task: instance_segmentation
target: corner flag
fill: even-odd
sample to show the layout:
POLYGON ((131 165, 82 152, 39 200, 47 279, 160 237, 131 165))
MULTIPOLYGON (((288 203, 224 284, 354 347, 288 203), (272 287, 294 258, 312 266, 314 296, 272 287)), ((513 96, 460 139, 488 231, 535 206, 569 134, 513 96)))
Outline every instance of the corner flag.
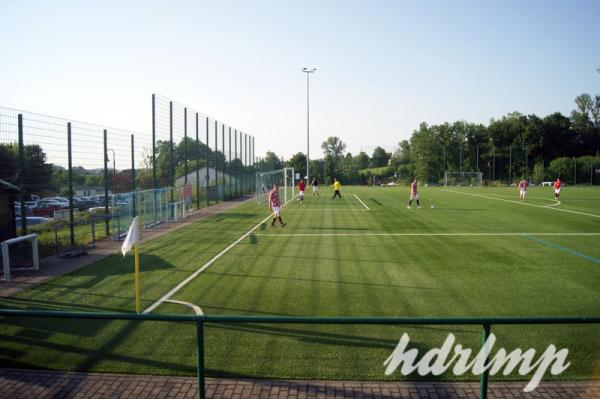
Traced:
POLYGON ((135 277, 136 307, 136 312, 139 313, 141 312, 141 303, 139 263, 139 238, 140 240, 138 217, 135 217, 132 222, 122 246, 121 251, 124 257, 132 248, 134 249, 135 277))

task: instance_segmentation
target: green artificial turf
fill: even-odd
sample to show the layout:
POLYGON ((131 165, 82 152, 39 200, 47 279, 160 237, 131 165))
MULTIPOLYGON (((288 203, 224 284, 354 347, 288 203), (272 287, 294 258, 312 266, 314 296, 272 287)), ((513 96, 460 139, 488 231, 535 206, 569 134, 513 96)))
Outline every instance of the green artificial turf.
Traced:
MULTIPOLYGON (((259 315, 441 317, 506 316, 600 316, 600 234, 600 217, 600 189, 566 187, 557 206, 550 188, 531 188, 526 204, 519 204, 517 188, 421 188, 421 209, 406 209, 408 188, 343 187, 343 199, 332 201, 326 189, 318 199, 309 194, 304 205, 294 201, 284 208, 285 229, 262 224, 171 298, 199 305, 206 314, 259 315)), ((419 375, 402 376, 398 372, 386 378, 383 364, 404 331, 411 336, 411 345, 422 352, 441 345, 451 331, 463 346, 480 349, 481 326, 323 326, 268 324, 210 324, 206 327, 206 363, 209 376, 350 379, 417 379, 419 375)), ((2 366, 114 372, 194 375, 196 368, 196 342, 194 325, 159 322, 121 322, 10 318, 0 318, 0 362, 2 366)), ((268 216, 266 208, 249 203, 141 245, 143 308, 147 307, 268 216)), ((110 311, 132 311, 134 307, 133 258, 115 255, 85 268, 34 287, 0 302, 2 307, 110 311)), ((577 379, 600 378, 600 326, 592 325, 531 326, 492 326, 499 347, 543 350, 550 344, 569 349, 570 368, 561 375, 544 379, 577 379)), ((191 314, 186 306, 164 303, 153 312, 191 314)), ((458 377, 448 373, 423 379, 470 380, 478 378, 469 374, 458 377)), ((491 379, 525 379, 515 373, 491 379)))

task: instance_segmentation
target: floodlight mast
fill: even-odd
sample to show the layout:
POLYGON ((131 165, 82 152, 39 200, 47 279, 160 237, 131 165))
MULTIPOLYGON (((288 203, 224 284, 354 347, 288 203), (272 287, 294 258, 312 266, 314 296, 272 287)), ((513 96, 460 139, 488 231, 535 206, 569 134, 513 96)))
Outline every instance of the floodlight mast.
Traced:
POLYGON ((310 74, 315 72, 318 69, 314 68, 308 68, 304 67, 301 71, 306 74, 307 78, 307 141, 306 164, 306 178, 307 184, 310 180, 310 160, 309 156, 310 134, 310 79, 310 74))

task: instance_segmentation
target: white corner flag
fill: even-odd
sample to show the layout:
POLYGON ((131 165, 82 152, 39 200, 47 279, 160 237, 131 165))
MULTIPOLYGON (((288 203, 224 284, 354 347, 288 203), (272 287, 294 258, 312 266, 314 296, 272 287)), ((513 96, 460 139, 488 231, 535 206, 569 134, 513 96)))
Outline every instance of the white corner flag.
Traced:
POLYGON ((131 251, 139 240, 138 223, 138 217, 136 216, 132 221, 126 237, 124 241, 122 246, 121 251, 124 257, 129 251, 131 251))

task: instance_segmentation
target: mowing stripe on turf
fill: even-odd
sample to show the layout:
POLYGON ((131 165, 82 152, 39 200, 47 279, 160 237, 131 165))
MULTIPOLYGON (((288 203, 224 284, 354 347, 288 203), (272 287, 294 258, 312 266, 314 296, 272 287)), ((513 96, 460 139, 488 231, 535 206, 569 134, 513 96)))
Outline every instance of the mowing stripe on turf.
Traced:
POLYGON ((468 193, 457 191, 444 189, 443 191, 477 197, 490 199, 523 205, 530 206, 557 211, 564 212, 572 213, 591 217, 600 218, 600 215, 570 210, 562 208, 554 208, 546 206, 527 203, 528 202, 523 202, 512 200, 505 199, 496 197, 479 194, 468 193))
POLYGON ((545 246, 565 252, 585 259, 594 263, 600 264, 600 259, 587 255, 571 249, 536 237, 532 235, 525 235, 524 237, 537 242, 545 246))
POLYGON ((293 208, 288 208, 287 211, 325 211, 329 212, 333 211, 337 211, 341 212, 346 211, 370 211, 370 209, 359 208, 361 209, 353 208, 340 209, 336 208, 312 208, 308 207, 304 208, 300 207, 295 207, 293 208))
POLYGON ((370 210, 370 208, 355 194, 352 195, 362 204, 362 205, 366 210, 370 210))
POLYGON ((600 236, 600 232, 594 233, 578 232, 564 233, 566 232, 552 233, 508 232, 504 233, 488 233, 482 232, 480 233, 279 233, 275 234, 271 233, 255 233, 254 236, 283 236, 288 237, 292 236, 305 237, 309 237, 313 236, 317 237, 338 236, 405 236, 409 237, 414 236, 472 236, 476 237, 483 236, 529 236, 533 235, 538 236, 600 236))
MULTIPOLYGON (((271 218, 273 214, 272 213, 264 219, 223 250, 212 258, 202 266, 155 302, 142 312, 145 314, 150 313, 182 288, 184 287, 196 277, 224 255, 226 253, 251 234, 271 218)), ((293 200, 297 195, 291 198, 293 200)), ((282 206, 287 206, 287 203, 282 206)))

